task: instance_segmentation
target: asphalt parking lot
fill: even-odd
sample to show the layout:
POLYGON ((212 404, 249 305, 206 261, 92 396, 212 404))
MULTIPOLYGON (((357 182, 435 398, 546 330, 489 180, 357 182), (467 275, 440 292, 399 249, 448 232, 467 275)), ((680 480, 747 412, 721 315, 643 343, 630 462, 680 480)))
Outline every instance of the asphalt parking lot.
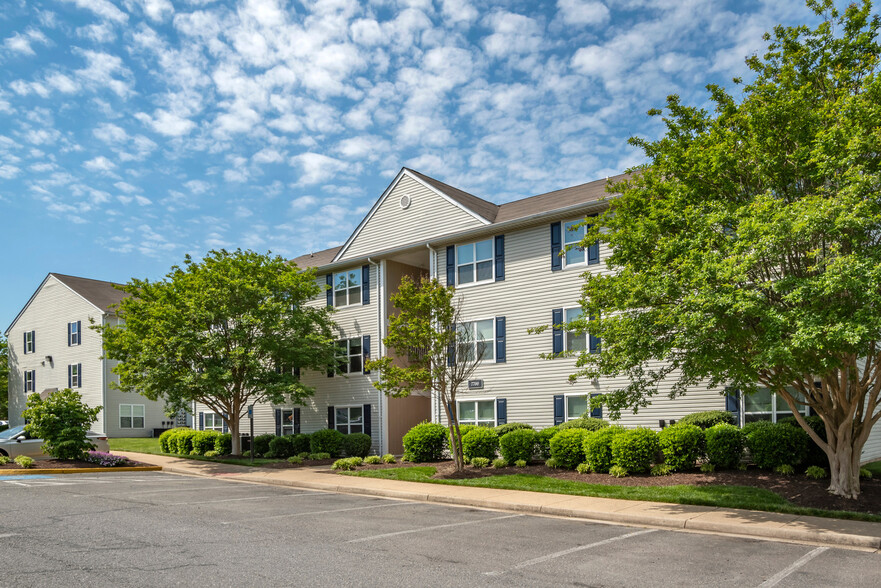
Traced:
POLYGON ((0 477, 0 586, 169 586, 454 586, 473 585, 562 586, 876 586, 881 585, 880 554, 785 543, 602 524, 457 507, 328 493, 152 472, 92 475, 0 477))

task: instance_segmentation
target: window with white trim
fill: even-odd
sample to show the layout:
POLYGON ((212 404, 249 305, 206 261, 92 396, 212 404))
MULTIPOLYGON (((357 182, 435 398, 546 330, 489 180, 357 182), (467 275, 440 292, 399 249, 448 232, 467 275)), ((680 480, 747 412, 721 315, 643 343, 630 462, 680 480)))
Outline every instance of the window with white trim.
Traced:
POLYGON ((474 283, 489 282, 494 280, 493 247, 493 238, 478 242, 456 246, 456 271, 457 285, 464 285, 474 283))
POLYGON ((567 421, 580 418, 587 412, 589 411, 590 405, 589 399, 587 395, 568 395, 565 397, 566 403, 566 411, 565 416, 567 421))
POLYGON ((362 363, 362 339, 360 337, 337 341, 337 361, 340 373, 361 373, 363 368, 362 363))
POLYGON ((119 404, 120 429, 143 429, 145 426, 145 405, 141 404, 119 404))
POLYGON ((69 364, 69 378, 70 388, 77 388, 81 387, 81 364, 69 364))
POLYGON ((585 220, 581 219, 563 223, 563 244, 565 251, 564 259, 566 266, 586 264, 586 257, 587 253, 585 249, 578 244, 584 239, 586 227, 582 224, 585 220))
POLYGON ((69 338, 68 345, 70 346, 81 345, 80 321, 73 321, 68 324, 68 328, 69 338))
MULTIPOLYGON (((769 420, 776 423, 781 418, 794 416, 784 398, 767 388, 758 388, 757 392, 744 395, 744 422, 752 422, 762 420, 769 420)), ((803 397, 794 389, 787 389, 797 401, 803 397)), ((809 414, 809 408, 801 405, 799 412, 806 416, 809 414)))
POLYGON ((203 414, 203 430, 211 430, 223 433, 223 422, 222 415, 212 412, 203 414))
POLYGON ((24 354, 35 353, 35 331, 31 330, 24 333, 24 354))
POLYGON ((24 386, 25 392, 35 392, 35 370, 24 371, 24 386))
MULTIPOLYGON (((587 349, 587 333, 582 331, 565 330, 565 351, 583 351, 587 349)), ((580 307, 564 309, 564 322, 568 324, 581 318, 584 310, 580 307)))
POLYGON ((461 323, 457 326, 458 356, 465 361, 494 361, 494 355, 495 327, 493 318, 476 321, 461 323))
POLYGON ((341 407, 337 406, 335 409, 335 429, 345 434, 358 433, 363 433, 363 426, 364 422, 363 415, 363 406, 355 406, 341 407))
POLYGON ((496 427, 496 401, 492 400, 458 401, 458 416, 460 425, 473 425, 485 427, 496 427))
POLYGON ((333 274, 334 306, 339 307, 354 305, 360 305, 362 302, 361 277, 362 271, 359 267, 358 269, 333 274))
POLYGON ((294 435, 294 417, 293 419, 294 411, 291 409, 281 409, 281 435, 294 435))

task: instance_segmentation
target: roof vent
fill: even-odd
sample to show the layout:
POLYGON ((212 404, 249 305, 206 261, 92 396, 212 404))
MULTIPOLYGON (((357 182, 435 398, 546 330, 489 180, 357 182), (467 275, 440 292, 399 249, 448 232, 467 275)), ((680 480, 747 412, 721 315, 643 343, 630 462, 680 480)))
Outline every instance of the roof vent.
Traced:
POLYGON ((407 209, 411 205, 412 201, 411 197, 407 194, 405 194, 401 196, 400 201, 400 205, 402 209, 407 209))

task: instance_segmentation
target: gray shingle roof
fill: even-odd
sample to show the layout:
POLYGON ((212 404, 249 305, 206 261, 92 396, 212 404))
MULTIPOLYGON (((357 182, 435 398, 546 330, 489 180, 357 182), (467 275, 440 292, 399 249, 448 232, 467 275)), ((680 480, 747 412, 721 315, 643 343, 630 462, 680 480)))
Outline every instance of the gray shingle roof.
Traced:
POLYGON ((300 256, 291 260, 290 261, 302 269, 321 266, 331 263, 334 258, 341 248, 341 246, 337 246, 332 248, 300 256))
POLYGON ((128 295, 114 287, 115 283, 79 277, 55 273, 49 273, 54 277, 69 287, 88 301, 100 309, 105 311, 112 312, 111 306, 117 304, 128 295))

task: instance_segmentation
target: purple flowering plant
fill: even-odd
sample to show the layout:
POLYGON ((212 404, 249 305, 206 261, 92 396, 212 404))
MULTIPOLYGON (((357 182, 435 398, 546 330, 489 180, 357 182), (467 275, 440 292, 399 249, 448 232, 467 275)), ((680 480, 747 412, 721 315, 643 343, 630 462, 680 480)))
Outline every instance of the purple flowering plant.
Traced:
POLYGON ((126 466, 131 464, 130 460, 122 456, 113 455, 109 453, 97 451, 88 451, 84 458, 84 461, 104 467, 111 467, 126 466))

